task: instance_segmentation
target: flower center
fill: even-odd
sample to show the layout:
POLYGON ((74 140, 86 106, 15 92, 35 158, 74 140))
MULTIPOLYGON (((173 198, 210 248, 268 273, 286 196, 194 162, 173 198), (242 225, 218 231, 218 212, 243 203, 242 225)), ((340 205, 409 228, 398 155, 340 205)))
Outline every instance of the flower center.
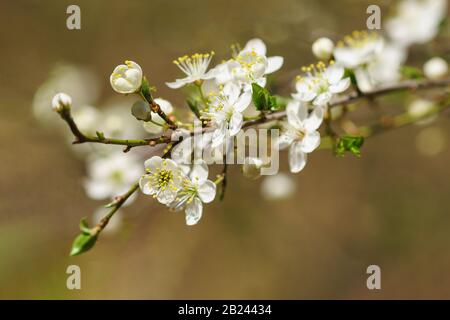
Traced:
POLYGON ((337 43, 337 48, 341 48, 345 46, 357 48, 365 47, 364 46, 371 42, 378 41, 379 37, 378 33, 374 32, 360 31, 355 31, 350 35, 346 35, 342 40, 337 43))
POLYGON ((202 54, 196 53, 190 56, 186 55, 178 58, 172 62, 179 67, 187 76, 190 76, 195 78, 199 78, 204 75, 207 69, 214 54, 214 50, 209 53, 202 54))

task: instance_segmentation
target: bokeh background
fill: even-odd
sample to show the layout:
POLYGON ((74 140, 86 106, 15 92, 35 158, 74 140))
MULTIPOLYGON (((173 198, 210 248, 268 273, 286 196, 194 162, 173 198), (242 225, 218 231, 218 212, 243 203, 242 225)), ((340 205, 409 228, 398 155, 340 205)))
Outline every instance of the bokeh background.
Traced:
MULTIPOLYGON (((185 227, 183 215, 171 213, 149 198, 141 197, 125 211, 123 228, 115 234, 102 237, 92 251, 79 257, 67 257, 81 217, 90 215, 102 202, 90 200, 84 193, 82 180, 86 173, 84 163, 75 157, 59 132, 38 123, 31 112, 32 97, 57 63, 68 63, 90 69, 101 81, 99 104, 115 95, 109 85, 109 75, 114 67, 125 59, 138 61, 161 95, 184 108, 182 94, 163 85, 180 74, 171 61, 184 53, 213 50, 217 53, 216 62, 229 56, 229 44, 236 42, 244 43, 252 37, 261 37, 268 45, 269 55, 283 55, 286 63, 277 78, 292 77, 291 70, 314 61, 309 47, 318 36, 328 36, 336 40, 353 30, 365 28, 367 6, 376 2, 382 7, 382 17, 388 13, 392 1, 330 0, 241 1, 229 0, 201 1, 163 0, 115 2, 77 0, 82 16, 82 30, 70 31, 66 28, 66 8, 75 1, 0 1, 1 72, 0 76, 0 298, 55 299, 71 298, 166 299, 309 299, 450 298, 450 172, 449 119, 438 119, 430 125, 438 133, 440 147, 433 152, 421 152, 416 140, 427 127, 412 126, 366 140, 361 159, 350 156, 335 158, 328 150, 313 153, 305 170, 295 176, 296 194, 287 200, 269 201, 260 194, 261 181, 246 181, 237 166, 232 167, 226 199, 206 207, 203 219, 196 227, 185 227), (366 287, 366 267, 372 264, 380 265, 382 272, 382 291, 369 291, 366 287), (82 275, 82 290, 66 290, 66 267, 71 264, 80 265, 82 275)), ((420 49, 410 56, 410 64, 423 62, 428 56, 428 49, 420 49)), ((399 99, 391 108, 404 108, 399 99)), ((287 172, 287 162, 282 157, 282 169, 287 172)))

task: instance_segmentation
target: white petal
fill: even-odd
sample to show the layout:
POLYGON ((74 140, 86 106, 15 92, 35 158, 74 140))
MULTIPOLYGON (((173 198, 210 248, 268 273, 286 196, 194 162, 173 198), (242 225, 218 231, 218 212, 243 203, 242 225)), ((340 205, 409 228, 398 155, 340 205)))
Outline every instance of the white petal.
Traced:
POLYGON ((256 38, 249 40, 242 51, 247 51, 254 50, 258 55, 265 56, 266 54, 266 46, 264 42, 260 39, 259 38, 256 38))
MULTIPOLYGON (((288 122, 290 125, 298 129, 302 128, 302 121, 300 118, 300 102, 295 100, 291 100, 286 107, 286 111, 288 122)), ((302 107, 302 112, 303 114, 304 111, 302 107)), ((304 116, 306 115, 301 114, 304 116)))
POLYGON ((308 132, 316 130, 321 124, 323 120, 324 114, 324 107, 320 106, 316 106, 307 119, 304 120, 303 124, 305 128, 308 132))
POLYGON ((306 165, 307 157, 306 153, 302 152, 301 149, 301 143, 297 142, 296 142, 291 145, 291 146, 289 150, 289 162, 290 170, 292 173, 296 173, 301 171, 305 166, 306 165))
POLYGON ((234 112, 230 120, 229 127, 229 132, 230 136, 233 136, 237 134, 240 130, 242 126, 243 122, 243 117, 241 113, 239 112, 234 112))
POLYGON ((279 56, 272 56, 274 57, 270 57, 267 59, 268 65, 266 69, 265 74, 269 74, 274 72, 278 70, 282 67, 284 61, 283 57, 279 56))
POLYGON ((292 94, 292 97, 300 101, 307 102, 312 101, 317 95, 317 93, 313 91, 308 91, 304 92, 300 92, 292 94))
POLYGON ((166 188, 168 189, 163 190, 158 194, 157 199, 160 203, 164 204, 168 204, 174 201, 176 197, 177 194, 178 193, 170 188, 166 188))
POLYGON ((215 197, 216 193, 216 184, 210 180, 206 180, 203 184, 199 185, 198 190, 198 194, 201 201, 205 203, 209 203, 213 201, 215 197))
POLYGON ((84 185, 87 195, 91 198, 97 200, 101 200, 111 196, 112 191, 111 184, 106 181, 97 181, 87 180, 84 185))
POLYGON ((166 82, 166 84, 169 88, 173 89, 177 89, 182 87, 188 83, 191 82, 186 78, 184 79, 176 79, 176 81, 174 82, 166 82))
POLYGON ((139 183, 139 185, 142 192, 145 194, 151 195, 155 193, 156 191, 149 183, 149 177, 148 175, 144 175, 140 178, 139 183))
POLYGON ((283 134, 279 136, 279 137, 275 142, 275 144, 279 150, 282 150, 288 147, 292 144, 293 140, 292 135, 287 134, 283 134))
POLYGON ((154 156, 151 158, 146 160, 144 163, 145 168, 153 172, 155 169, 160 167, 162 163, 162 158, 158 156, 154 156))
POLYGON ((203 206, 201 200, 197 198, 194 198, 192 202, 187 205, 185 211, 186 224, 190 226, 191 225, 195 225, 201 219, 203 206))
MULTIPOLYGON (((170 114, 173 112, 173 108, 172 104, 168 101, 164 99, 160 98, 155 98, 154 100, 160 107, 165 114, 170 114)), ((153 119, 154 115, 152 114, 152 120, 154 120, 156 119, 153 119)))
POLYGON ((206 163, 201 159, 196 161, 199 163, 195 163, 192 168, 191 175, 191 180, 195 183, 196 183, 200 185, 204 183, 207 179, 208 175, 208 167, 206 163))
POLYGON ((223 93, 228 97, 228 101, 230 104, 234 104, 238 100, 240 92, 240 88, 235 84, 231 82, 230 82, 226 84, 223 89, 223 93))
POLYGON ((243 112, 250 104, 252 100, 252 96, 251 92, 245 92, 240 96, 238 100, 234 106, 235 110, 239 112, 243 112))
POLYGON ((329 91, 332 93, 339 93, 343 92, 349 88, 351 81, 350 83, 350 78, 346 78, 341 80, 335 84, 329 86, 329 91))
POLYGON ((314 131, 309 133, 304 136, 301 142, 301 146, 300 148, 302 152, 309 153, 315 150, 320 144, 320 135, 318 131, 314 131))
POLYGON ((331 99, 332 95, 330 92, 325 92, 317 96, 314 100, 313 104, 316 106, 326 106, 331 99))
POLYGON ((341 80, 344 74, 344 68, 338 64, 335 64, 328 67, 325 72, 326 72, 326 76, 328 80, 329 84, 335 84, 341 80))

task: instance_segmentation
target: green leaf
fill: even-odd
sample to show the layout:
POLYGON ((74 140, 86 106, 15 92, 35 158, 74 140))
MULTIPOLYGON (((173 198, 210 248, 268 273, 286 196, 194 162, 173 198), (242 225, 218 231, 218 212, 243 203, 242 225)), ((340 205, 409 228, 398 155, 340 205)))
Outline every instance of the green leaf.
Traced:
POLYGON ((339 156, 343 156, 346 152, 350 152, 354 155, 360 157, 361 153, 360 149, 362 146, 364 142, 364 138, 360 136, 346 136, 339 138, 339 139, 336 144, 335 149, 335 154, 339 156))
POLYGON ((85 216, 84 218, 81 219, 80 223, 79 227, 80 225, 80 229, 83 233, 87 234, 90 234, 91 231, 89 227, 88 226, 87 220, 85 216))
POLYGON ((262 111, 274 111, 279 109, 277 102, 277 98, 276 97, 271 95, 268 90, 262 87, 255 83, 252 83, 252 98, 255 106, 257 110, 262 111))
POLYGON ((352 84, 356 86, 357 86, 357 82, 355 74, 353 70, 351 69, 345 69, 344 77, 342 78, 346 78, 349 77, 351 81, 352 84))
POLYGON ((105 138, 104 133, 99 131, 96 131, 96 134, 99 140, 104 140, 105 138))
POLYGON ((146 77, 143 77, 142 83, 141 86, 141 93, 150 104, 153 100, 151 92, 152 90, 148 81, 146 77))
POLYGON ((400 67, 400 72, 405 78, 414 80, 423 79, 424 77, 424 76, 421 70, 415 67, 405 65, 400 67))
POLYGON ((75 239, 72 245, 71 251, 70 252, 70 256, 73 256, 78 255, 87 251, 93 247, 97 239, 97 236, 94 236, 90 234, 82 233, 75 238, 75 239))

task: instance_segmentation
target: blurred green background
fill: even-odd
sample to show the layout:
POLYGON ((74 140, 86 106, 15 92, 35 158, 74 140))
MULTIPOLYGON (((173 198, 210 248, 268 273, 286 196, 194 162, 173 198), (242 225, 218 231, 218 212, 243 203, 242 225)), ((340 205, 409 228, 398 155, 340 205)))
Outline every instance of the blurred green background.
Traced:
MULTIPOLYGON (((287 200, 267 201, 260 194, 260 180, 253 182, 242 177, 237 166, 231 168, 230 184, 225 201, 206 206, 203 219, 196 227, 186 227, 182 215, 173 214, 149 198, 142 197, 125 211, 125 226, 119 233, 101 238, 92 251, 79 257, 68 258, 70 245, 78 230, 78 222, 102 203, 87 199, 81 183, 86 170, 83 162, 74 157, 60 134, 39 124, 30 112, 34 92, 45 80, 56 63, 65 62, 89 68, 101 79, 101 102, 115 95, 108 84, 112 68, 126 59, 138 61, 161 95, 183 107, 183 95, 166 87, 163 83, 181 75, 171 60, 186 53, 214 50, 217 54, 216 62, 229 56, 229 44, 260 36, 267 44, 269 55, 283 55, 286 62, 278 77, 291 76, 290 71, 314 60, 309 48, 318 36, 328 36, 336 40, 353 30, 365 28, 366 8, 375 1, 350 0, 256 1, 222 0, 208 1, 162 0, 117 2, 107 1, 4 1, 0 2, 1 71, 0 80, 0 298, 52 298, 219 299, 388 298, 450 298, 450 171, 449 167, 450 149, 446 139, 439 153, 432 156, 418 152, 416 140, 423 127, 413 126, 370 139, 364 146, 361 160, 350 156, 335 159, 328 150, 313 153, 305 170, 294 176, 297 187, 295 196, 287 200), (366 267, 372 264, 380 265, 382 273, 382 291, 369 291, 366 287, 366 267), (81 7, 82 30, 70 31, 66 28, 66 7, 75 3, 81 7), (71 263, 81 266, 82 290, 66 290, 66 269, 71 263)), ((448 138, 450 131, 447 117, 431 124, 448 138)), ((376 1, 387 15, 391 1, 376 1)), ((422 50, 411 57, 420 63, 427 58, 422 50)), ((282 157, 283 171, 287 169, 287 160, 282 157)), ((401 103, 392 107, 403 108, 401 103)))

